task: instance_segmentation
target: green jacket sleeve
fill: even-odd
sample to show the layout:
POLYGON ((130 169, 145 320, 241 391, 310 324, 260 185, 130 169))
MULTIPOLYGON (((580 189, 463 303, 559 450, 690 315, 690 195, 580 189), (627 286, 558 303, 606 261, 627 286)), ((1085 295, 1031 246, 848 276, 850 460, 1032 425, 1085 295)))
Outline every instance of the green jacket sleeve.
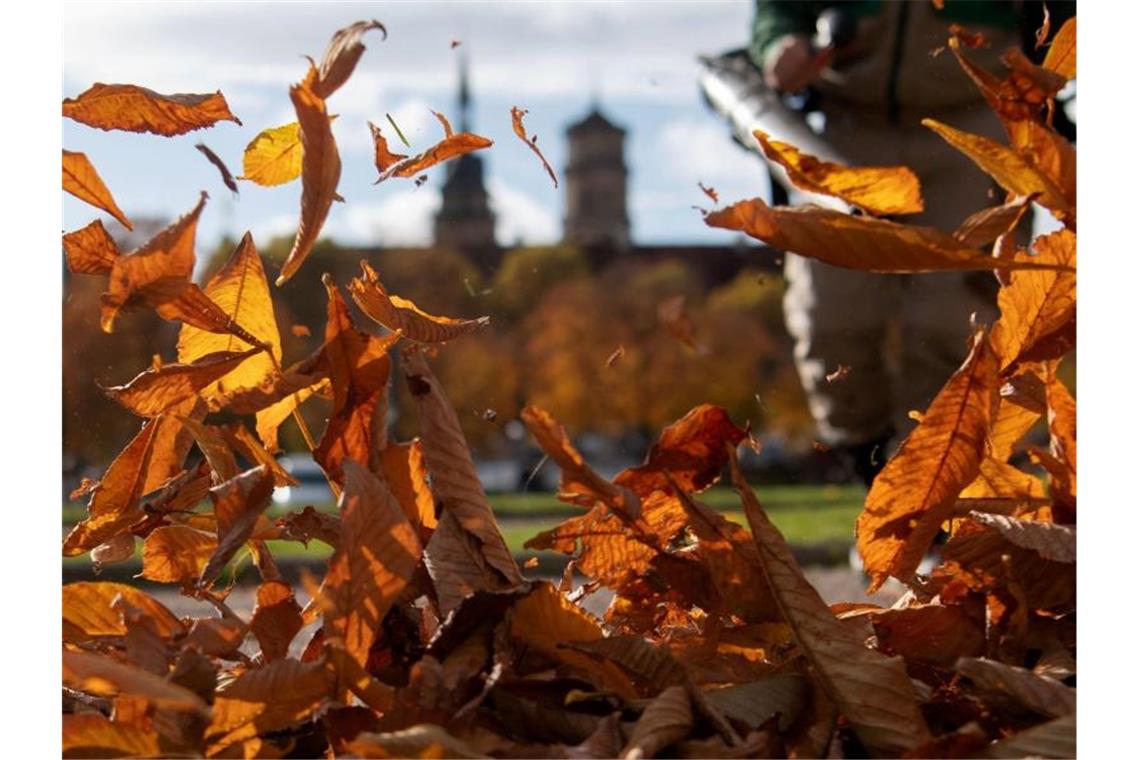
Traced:
POLYGON ((750 58, 757 67, 762 67, 764 56, 773 43, 781 37, 788 34, 801 34, 809 36, 815 32, 816 19, 827 4, 819 2, 799 2, 783 0, 756 0, 755 13, 749 50, 750 58))

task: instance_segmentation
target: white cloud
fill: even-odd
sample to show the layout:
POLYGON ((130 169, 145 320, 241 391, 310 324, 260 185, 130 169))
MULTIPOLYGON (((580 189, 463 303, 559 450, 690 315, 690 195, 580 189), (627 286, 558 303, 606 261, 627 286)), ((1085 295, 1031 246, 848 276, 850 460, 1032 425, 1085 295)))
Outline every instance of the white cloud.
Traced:
POLYGON ((432 220, 440 202, 439 189, 426 185, 416 189, 409 184, 407 188, 401 187, 389 197, 374 203, 335 204, 323 234, 343 244, 365 246, 427 246, 432 242, 432 220))
POLYGON ((527 194, 507 184, 495 176, 488 181, 488 189, 491 196, 491 202, 496 214, 496 239, 503 247, 510 247, 519 242, 526 244, 550 244, 561 238, 561 225, 555 214, 527 194))

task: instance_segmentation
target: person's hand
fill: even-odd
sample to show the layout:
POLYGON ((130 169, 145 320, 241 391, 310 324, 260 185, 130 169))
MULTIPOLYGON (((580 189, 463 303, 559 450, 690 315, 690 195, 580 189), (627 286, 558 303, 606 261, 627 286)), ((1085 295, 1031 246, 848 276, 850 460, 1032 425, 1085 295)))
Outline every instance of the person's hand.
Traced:
POLYGON ((797 92, 802 90, 814 80, 819 72, 808 38, 801 35, 785 35, 777 40, 770 48, 765 56, 763 70, 765 82, 771 88, 784 92, 797 92))

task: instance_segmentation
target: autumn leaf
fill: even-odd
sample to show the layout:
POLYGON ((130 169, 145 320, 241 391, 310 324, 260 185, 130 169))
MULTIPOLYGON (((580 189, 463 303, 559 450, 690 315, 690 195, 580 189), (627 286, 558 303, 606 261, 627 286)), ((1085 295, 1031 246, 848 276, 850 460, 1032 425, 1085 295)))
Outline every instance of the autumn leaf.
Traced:
POLYGON ((289 659, 283 659, 246 671, 217 691, 206 736, 209 745, 208 754, 215 755, 231 745, 257 736, 286 728, 304 720, 323 703, 329 691, 328 677, 325 662, 304 663, 289 659))
POLYGON ((197 695, 160 677, 141 669, 122 664, 108 657, 95 653, 64 650, 63 655, 63 683, 71 688, 101 696, 136 696, 145 699, 162 708, 208 715, 210 709, 197 695))
POLYGON ((1008 128, 1015 122, 1038 119, 1046 105, 1065 86, 1065 78, 1046 68, 1038 67, 1031 63, 1019 49, 1012 48, 1002 56, 1002 62, 1011 72, 1003 79, 976 65, 962 53, 957 39, 951 38, 949 45, 959 63, 981 92, 990 106, 1001 118, 1008 128))
POLYGON ((763 131, 755 130, 753 134, 765 156, 783 168, 794 185, 802 190, 836 197, 869 213, 880 216, 921 213, 924 209, 918 177, 908 168, 902 166, 851 168, 824 161, 800 151, 792 145, 772 139, 763 131))
POLYGON ((1002 236, 1012 231, 1020 222, 1026 212, 1031 206, 1031 198, 1017 197, 999 206, 983 209, 971 215, 954 231, 953 236, 964 245, 975 248, 990 244, 1002 236))
MULTIPOLYGON (((1013 272, 1010 284, 999 290, 998 303, 1001 315, 993 330, 993 343, 1000 358, 1002 371, 1031 355, 1034 359, 1057 358, 1068 350, 1068 341, 1056 344, 1054 336, 1075 329, 1076 309, 1076 273, 1065 271, 1034 270, 1013 272), (1043 355, 1041 349, 1053 345, 1058 351, 1049 351, 1043 355)), ((1037 237, 1033 245, 1034 257, 1021 252, 1016 258, 1025 261, 1036 261, 1076 268, 1076 235, 1068 230, 1059 230, 1046 236, 1037 237)))
POLYGON ((416 440, 406 443, 387 443, 380 449, 378 442, 373 441, 374 463, 369 468, 382 475, 388 487, 396 498, 408 519, 424 539, 436 528, 435 502, 429 484, 422 443, 416 440))
POLYGON ((878 589, 889 574, 904 581, 911 577, 944 521, 952 515, 956 496, 975 478, 985 451, 987 432, 998 403, 998 360, 984 331, 977 331, 969 357, 940 390, 925 413, 922 420, 875 479, 856 524, 857 545, 867 573, 871 576, 870 591, 878 589))
POLYGON ((1076 562, 1077 546, 1076 527, 1051 523, 977 512, 973 512, 968 516, 976 522, 994 529, 1005 539, 1016 546, 1034 551, 1044 559, 1055 562, 1070 563, 1076 562))
POLYGON ((757 197, 710 213, 704 220, 708 226, 741 231, 779 250, 814 258, 834 266, 875 272, 896 273, 1027 268, 1041 267, 1029 262, 1010 262, 983 255, 947 234, 933 228, 902 224, 866 216, 855 216, 812 206, 781 208, 770 207, 757 197))
POLYGON ((1007 737, 991 744, 986 747, 982 756, 990 758, 1021 758, 1030 757, 1053 758, 1071 758, 1077 755, 1076 725, 1078 716, 1074 713, 1033 727, 1007 737))
POLYGON ((62 735, 62 757, 67 758, 119 757, 156 757, 163 754, 159 747, 158 736, 153 732, 134 726, 112 721, 98 713, 63 714, 62 735))
POLYGON ((1066 20, 1053 38, 1043 63, 1044 68, 1054 71, 1067 79, 1073 79, 1077 77, 1076 57, 1077 35, 1077 20, 1074 16, 1066 20))
POLYGON ((489 316, 475 319, 458 319, 428 314, 417 307, 413 302, 388 293, 380 280, 378 273, 370 267, 366 261, 361 261, 362 277, 353 278, 348 287, 354 301, 369 318, 393 331, 403 331, 403 337, 423 343, 436 343, 448 341, 486 326, 490 321, 489 316))
POLYGON ((62 613, 64 642, 78 643, 95 638, 113 636, 125 636, 127 631, 120 615, 110 605, 116 598, 120 598, 132 607, 145 613, 160 635, 168 637, 183 631, 183 625, 165 606, 142 591, 130 585, 105 582, 78 582, 66 584, 62 587, 62 613))
POLYGON ((387 39, 387 30, 380 21, 359 21, 337 31, 331 39, 322 59, 317 80, 313 87, 314 94, 321 99, 327 99, 348 80, 366 49, 360 40, 367 31, 377 28, 383 35, 383 39, 387 39))
MULTIPOLYGON (((243 154, 243 175, 239 179, 251 181, 261 186, 270 187, 287 183, 302 175, 303 152, 299 122, 293 122, 282 126, 263 129, 247 146, 243 154)), ((334 115, 329 117, 330 122, 338 118, 334 115)))
POLYGON ((117 205, 110 192, 85 154, 64 149, 62 153, 63 177, 63 189, 81 200, 107 212, 129 230, 134 229, 131 223, 117 205))
POLYGON ((694 722, 689 696, 685 689, 679 686, 673 686, 666 689, 647 705, 634 727, 628 743, 619 756, 625 760, 638 760, 655 756, 670 745, 688 735, 693 728, 694 722))
POLYGON ((1077 705, 1076 690, 1046 676, 1040 676, 1027 669, 984 658, 962 658, 957 661, 955 669, 973 682, 976 688, 999 692, 1009 696, 1027 708, 1051 718, 1058 718, 1075 714, 1077 705))
POLYGON ((134 132, 145 132, 169 137, 212 126, 219 121, 232 121, 241 126, 241 121, 231 113, 224 97, 220 91, 212 94, 184 94, 162 95, 146 88, 133 85, 97 83, 76 98, 63 100, 63 115, 81 123, 104 130, 122 130, 134 132))
MULTIPOLYGON (((310 65, 310 70, 303 81, 290 87, 290 96, 297 114, 302 148, 302 190, 300 219, 295 241, 276 282, 279 287, 294 275, 311 251, 330 210, 332 202, 338 198, 337 189, 341 173, 341 162, 324 100, 317 92, 317 70, 310 65)), ((347 73, 338 66, 334 75, 347 77, 355 63, 355 58, 347 73)))
POLYGON ((195 148, 204 155, 211 164, 215 166, 219 172, 226 187, 236 194, 239 193, 238 187, 232 174, 222 160, 216 153, 203 143, 196 143, 195 148))
POLYGON ((156 528, 144 541, 142 556, 142 577, 160 583, 192 584, 198 577, 217 547, 217 538, 212 534, 189 527, 175 525, 156 528))
POLYGON ((258 519, 269 504, 273 489, 273 478, 267 467, 263 465, 246 471, 210 489, 209 493, 217 520, 217 547, 202 570, 198 582, 199 588, 207 588, 237 551, 252 535, 258 519))
POLYGON ((529 111, 515 107, 511 108, 511 118, 513 131, 519 138, 538 158, 541 162, 543 167, 552 181, 555 189, 558 189, 558 181, 553 169, 537 145, 537 136, 529 137, 523 124, 523 118, 529 111))
POLYGON ((952 666, 959 657, 978 656, 984 653, 986 644, 984 626, 961 607, 929 604, 899 609, 875 610, 869 614, 881 650, 901 655, 909 662, 916 661, 945 667, 952 666))
POLYGON ((62 242, 69 272, 79 274, 109 274, 116 260, 120 255, 118 247, 98 219, 82 228, 63 235, 62 242))
POLYGON ((374 147, 374 161, 379 174, 383 175, 387 170, 408 157, 403 154, 397 154, 393 153, 389 150, 387 140, 383 136, 379 128, 369 120, 368 125, 370 129, 374 147))
POLYGON ((272 580, 263 582, 257 589, 255 606, 250 621, 250 629, 257 639, 263 656, 267 661, 280 660, 287 656, 290 643, 302 627, 301 608, 297 603, 292 588, 283 581, 272 580))
POLYGON ((1036 201, 1069 222, 1075 222, 1075 198, 1069 198, 1057 183, 1038 169, 1033 163, 1020 153, 985 137, 954 129, 933 119, 925 119, 921 122, 940 136, 947 142, 965 155, 1006 190, 1018 196, 1034 196, 1036 201))
POLYGON ((106 394, 135 414, 144 417, 153 417, 164 412, 185 399, 201 393, 203 389, 237 368, 247 359, 263 351, 261 347, 239 352, 219 352, 206 355, 189 364, 174 363, 146 370, 124 385, 105 388, 106 394))
POLYGON ((854 631, 840 623, 804 576, 781 533, 774 527, 741 474, 734 455, 730 460, 733 482, 741 499, 768 582, 786 621, 791 627, 800 649, 811 664, 816 679, 850 722, 862 742, 869 751, 894 754, 914 746, 929 738, 929 731, 919 710, 915 693, 901 658, 886 656, 865 646, 854 631))
POLYGON ((419 351, 404 355, 404 369, 411 394, 416 402, 420 413, 420 427, 426 465, 431 477, 432 489, 443 510, 451 512, 463 529, 476 538, 486 562, 503 576, 504 580, 512 586, 523 582, 516 563, 503 538, 477 474, 456 414, 424 357, 419 351))
POLYGON ((451 511, 445 511, 438 517, 438 522, 424 550, 424 563, 437 597, 440 613, 447 616, 468 597, 480 591, 509 591, 517 586, 486 560, 480 540, 464 528, 451 511))
POLYGON ((472 152, 490 147, 494 142, 486 138, 469 132, 453 133, 450 125, 441 114, 435 113, 444 128, 445 136, 440 142, 423 152, 392 165, 381 173, 375 184, 383 182, 393 177, 405 178, 412 177, 433 166, 472 152))
POLYGON ((341 527, 340 542, 329 564, 323 592, 333 608, 325 613, 325 639, 340 647, 363 668, 367 664, 369 652, 388 611, 412 577, 423 551, 415 531, 389 489, 363 466, 350 459, 344 461, 345 489, 340 499, 341 527))

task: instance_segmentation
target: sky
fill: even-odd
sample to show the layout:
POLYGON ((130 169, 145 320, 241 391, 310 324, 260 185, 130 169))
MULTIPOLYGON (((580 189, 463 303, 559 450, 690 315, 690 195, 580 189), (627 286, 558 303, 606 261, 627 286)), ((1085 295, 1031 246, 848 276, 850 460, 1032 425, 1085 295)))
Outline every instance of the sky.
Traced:
MULTIPOLYGON (((727 126, 702 104, 697 84, 697 56, 743 46, 748 36, 753 4, 744 2, 638 2, 88 3, 64 5, 63 97, 75 97, 95 82, 139 84, 164 94, 222 92, 243 126, 226 122, 179 137, 101 131, 64 119, 63 146, 87 154, 128 216, 173 218, 193 207, 200 189, 212 196, 199 225, 199 250, 250 229, 256 242, 296 232, 301 183, 265 188, 240 181, 240 197, 233 196, 194 145, 204 141, 240 176, 243 147, 262 129, 295 121, 287 87, 305 75, 307 54, 319 60, 333 32, 355 21, 374 18, 386 24, 389 37, 370 31, 364 39, 367 49, 349 82, 328 100, 343 166, 339 192, 348 202, 334 205, 323 235, 353 245, 427 245, 445 168, 437 166, 419 189, 409 180, 391 180, 377 186, 367 120, 385 126, 390 113, 418 153, 442 137, 431 108, 457 118, 456 88, 459 51, 468 55, 473 103, 472 130, 494 140, 495 146, 482 152, 501 245, 555 243, 560 237, 565 198, 510 129, 510 107, 530 109, 524 123, 561 177, 566 160, 565 127, 587 114, 595 98, 608 118, 625 128, 632 235, 635 243, 727 243, 731 233, 705 227, 693 205, 709 205, 696 183, 714 187, 728 201, 766 194, 767 184, 759 158, 733 144, 727 126)), ((65 229, 81 227, 99 212, 68 195, 64 202, 65 229)), ((386 128, 392 148, 401 147, 386 128)))

